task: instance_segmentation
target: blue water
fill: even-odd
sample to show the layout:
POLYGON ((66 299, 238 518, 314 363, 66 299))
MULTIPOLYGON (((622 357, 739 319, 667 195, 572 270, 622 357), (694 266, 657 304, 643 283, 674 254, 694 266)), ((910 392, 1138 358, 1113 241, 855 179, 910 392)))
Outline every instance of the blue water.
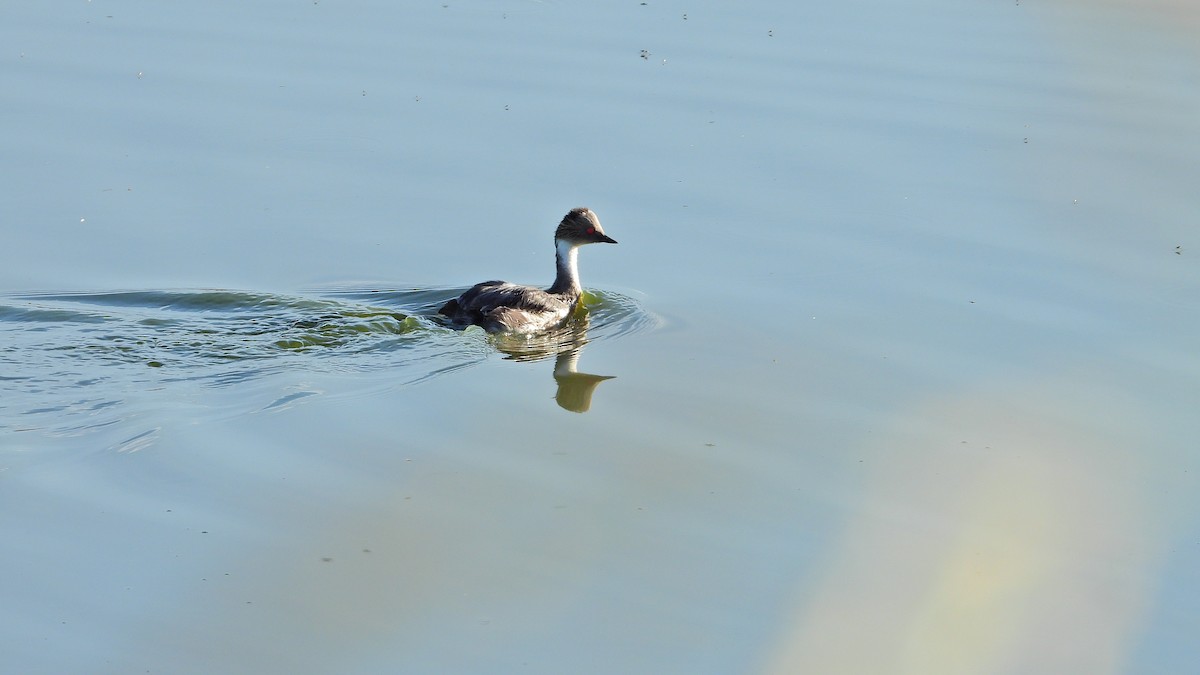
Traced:
MULTIPOLYGON (((289 405, 316 392, 290 390, 290 385, 273 392, 265 384, 293 370, 311 373, 386 373, 389 388, 410 385, 497 357, 531 361, 571 356, 577 361, 587 343, 654 327, 660 321, 621 293, 589 293, 583 310, 564 328, 537 335, 487 335, 480 329, 454 330, 436 313, 439 306, 465 288, 411 290, 339 289, 292 296, 226 291, 150 291, 79 294, 36 294, 8 298, 0 307, 0 319, 7 349, 0 359, 9 395, 0 406, 0 427, 12 444, 45 454, 53 438, 88 435, 91 444, 106 432, 120 437, 111 448, 120 451, 145 448, 152 431, 130 434, 138 424, 157 429, 156 422, 138 419, 157 406, 170 401, 169 419, 181 415, 180 403, 191 402, 188 419, 194 424, 211 416, 244 415, 289 405), (140 400, 143 410, 129 410, 140 400), (262 395, 279 397, 264 402, 262 395)), ((368 377, 362 384, 369 388, 377 385, 368 377)))
POLYGON ((13 672, 1192 673, 1200 602, 1197 458, 1200 304, 1195 185, 1200 183, 1200 82, 1192 7, 1170 2, 919 4, 451 2, 414 6, 367 2, 153 5, 91 1, 64 7, 11 6, 0 23, 2 229, 0 285, 0 654, 13 672), (433 315, 439 303, 485 278, 548 284, 553 274, 552 228, 575 206, 591 206, 619 245, 580 252, 589 310, 565 331, 529 340, 449 329, 433 315))

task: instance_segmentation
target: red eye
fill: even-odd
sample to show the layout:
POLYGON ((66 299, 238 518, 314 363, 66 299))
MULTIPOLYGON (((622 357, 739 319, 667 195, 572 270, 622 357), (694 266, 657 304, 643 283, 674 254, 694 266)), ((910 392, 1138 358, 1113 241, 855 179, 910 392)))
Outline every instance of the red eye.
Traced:
POLYGON ((595 229, 592 227, 588 227, 586 231, 588 235, 595 234, 595 229))

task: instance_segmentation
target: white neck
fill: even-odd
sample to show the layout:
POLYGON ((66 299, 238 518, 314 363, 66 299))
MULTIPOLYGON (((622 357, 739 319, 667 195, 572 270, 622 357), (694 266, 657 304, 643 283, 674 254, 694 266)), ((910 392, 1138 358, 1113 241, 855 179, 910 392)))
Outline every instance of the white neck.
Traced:
POLYGON ((577 258, 579 245, 560 239, 555 241, 557 274, 554 284, 551 288, 552 292, 561 293, 572 291, 576 293, 582 292, 579 280, 577 258))

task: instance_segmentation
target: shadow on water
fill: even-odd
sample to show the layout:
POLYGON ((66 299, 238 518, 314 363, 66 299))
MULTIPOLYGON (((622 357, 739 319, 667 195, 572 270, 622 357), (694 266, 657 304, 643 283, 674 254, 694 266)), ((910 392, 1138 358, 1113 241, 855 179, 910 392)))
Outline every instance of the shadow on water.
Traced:
POLYGON ((601 382, 615 377, 578 372, 578 363, 585 344, 587 344, 591 313, 585 308, 580 308, 565 326, 555 331, 534 335, 497 335, 493 337, 494 344, 507 358, 520 361, 538 361, 554 356, 555 360, 553 375, 557 388, 555 399, 559 406, 566 410, 580 413, 589 411, 593 394, 601 382))
POLYGON ((443 325, 435 310, 463 289, 446 288, 391 290, 339 288, 289 295, 228 291, 137 291, 104 293, 32 294, 0 296, 0 431, 39 431, 53 435, 72 436, 120 423, 138 400, 152 400, 159 405, 187 405, 201 399, 209 414, 226 415, 287 407, 314 392, 269 393, 271 401, 265 404, 249 395, 222 396, 215 405, 211 396, 196 396, 196 388, 233 388, 246 393, 278 373, 383 374, 387 386, 411 385, 495 358, 535 363, 553 358, 558 405, 574 412, 587 411, 597 385, 608 377, 578 372, 578 362, 585 344, 655 327, 658 321, 629 296, 611 292, 585 293, 585 306, 564 329, 534 336, 490 335, 475 327, 460 331, 443 325))
MULTIPOLYGON (((585 290, 582 305, 564 326, 555 330, 532 334, 502 334, 489 336, 490 343, 507 359, 528 362, 555 359, 553 375, 557 388, 555 399, 559 406, 568 411, 581 413, 589 410, 593 394, 600 383, 616 377, 579 372, 578 364, 585 345, 592 339, 612 337, 655 326, 658 320, 640 308, 632 298, 617 293, 585 290)), ((436 310, 447 299, 466 289, 454 289, 448 291, 414 291, 406 292, 426 296, 420 310, 441 326, 447 326, 436 314, 436 310)), ((349 297, 361 300, 379 297, 380 291, 344 292, 349 297)), ((466 332, 480 332, 479 328, 468 328, 466 332)))

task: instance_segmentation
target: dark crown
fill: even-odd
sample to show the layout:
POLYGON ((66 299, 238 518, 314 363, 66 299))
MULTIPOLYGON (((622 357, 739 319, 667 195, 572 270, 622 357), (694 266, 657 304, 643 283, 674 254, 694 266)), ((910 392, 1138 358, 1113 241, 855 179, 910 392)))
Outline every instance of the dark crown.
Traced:
POLYGON ((605 234, 598 218, 595 213, 588 208, 580 207, 571 210, 564 216, 555 233, 555 239, 560 239, 577 243, 591 243, 600 242, 617 243, 605 234))

